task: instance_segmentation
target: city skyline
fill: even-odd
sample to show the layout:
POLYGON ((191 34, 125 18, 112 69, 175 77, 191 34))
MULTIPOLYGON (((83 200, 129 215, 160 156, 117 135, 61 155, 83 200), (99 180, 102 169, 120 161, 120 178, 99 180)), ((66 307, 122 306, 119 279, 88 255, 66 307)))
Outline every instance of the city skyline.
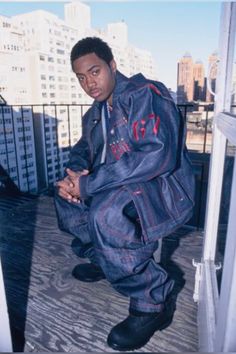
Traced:
MULTIPOLYGON (((175 91, 177 87, 177 64, 180 59, 186 52, 190 53, 195 62, 197 59, 202 61, 207 72, 208 58, 218 47, 218 37, 221 2, 195 2, 191 3, 173 2, 148 2, 141 1, 135 3, 135 11, 132 10, 134 2, 99 2, 87 1, 85 2, 91 9, 91 13, 92 27, 98 29, 104 29, 108 23, 124 20, 128 27, 129 43, 151 52, 154 58, 157 69, 157 75, 159 80, 164 82, 168 87, 175 91)), ((64 18, 64 2, 38 2, 34 1, 24 2, 7 2, 0 1, 0 14, 10 17, 19 14, 32 11, 38 9, 44 9, 55 14, 62 19, 64 18)))

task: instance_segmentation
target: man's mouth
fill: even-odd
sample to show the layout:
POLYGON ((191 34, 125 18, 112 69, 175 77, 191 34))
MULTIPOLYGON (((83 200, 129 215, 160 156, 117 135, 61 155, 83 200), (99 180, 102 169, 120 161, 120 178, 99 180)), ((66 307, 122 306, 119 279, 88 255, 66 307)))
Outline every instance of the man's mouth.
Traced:
POLYGON ((90 96, 94 98, 98 97, 101 93, 102 92, 98 89, 95 89, 90 91, 90 96))

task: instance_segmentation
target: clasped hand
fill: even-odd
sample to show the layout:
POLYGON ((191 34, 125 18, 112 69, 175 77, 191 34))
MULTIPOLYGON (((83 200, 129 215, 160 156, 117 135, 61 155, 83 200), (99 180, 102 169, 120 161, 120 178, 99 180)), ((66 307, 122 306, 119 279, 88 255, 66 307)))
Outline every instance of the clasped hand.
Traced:
POLYGON ((68 168, 67 170, 66 168, 67 175, 64 179, 57 182, 56 185, 58 188, 58 192, 59 196, 65 199, 70 202, 74 202, 79 203, 80 201, 80 191, 79 180, 82 175, 86 175, 90 172, 87 170, 79 171, 75 172, 68 168))

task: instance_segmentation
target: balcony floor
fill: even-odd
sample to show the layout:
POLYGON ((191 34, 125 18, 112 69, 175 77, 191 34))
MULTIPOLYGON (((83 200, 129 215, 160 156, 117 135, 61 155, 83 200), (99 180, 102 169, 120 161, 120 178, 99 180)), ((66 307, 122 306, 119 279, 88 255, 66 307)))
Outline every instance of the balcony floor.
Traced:
MULTIPOLYGON (((92 284, 88 284, 77 281, 71 276, 71 271, 78 262, 86 262, 78 259, 69 246, 73 238, 58 229, 52 198, 44 196, 39 198, 30 198, 22 197, 18 199, 7 197, 0 197, 0 249, 13 336, 15 338, 14 351, 37 352, 114 352, 106 345, 106 338, 111 328, 126 317, 128 312, 128 299, 118 294, 105 280, 92 284), (20 335, 23 332, 25 337, 25 343, 22 347, 20 335)), ((198 351, 197 327, 197 305, 193 301, 193 293, 195 269, 192 265, 192 259, 199 260, 201 255, 202 239, 202 233, 195 231, 190 232, 188 228, 182 228, 173 235, 164 239, 162 251, 162 263, 176 281, 174 291, 177 296, 176 310, 172 324, 165 330, 161 332, 156 332, 147 345, 142 348, 142 352, 193 352, 198 351)))

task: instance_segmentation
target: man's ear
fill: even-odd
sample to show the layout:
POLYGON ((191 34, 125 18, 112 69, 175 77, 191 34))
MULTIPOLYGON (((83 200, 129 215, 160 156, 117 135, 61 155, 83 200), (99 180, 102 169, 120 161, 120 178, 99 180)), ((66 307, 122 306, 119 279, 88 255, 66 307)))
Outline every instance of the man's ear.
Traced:
POLYGON ((110 67, 113 73, 115 73, 117 68, 116 63, 114 59, 112 59, 110 63, 110 67))

